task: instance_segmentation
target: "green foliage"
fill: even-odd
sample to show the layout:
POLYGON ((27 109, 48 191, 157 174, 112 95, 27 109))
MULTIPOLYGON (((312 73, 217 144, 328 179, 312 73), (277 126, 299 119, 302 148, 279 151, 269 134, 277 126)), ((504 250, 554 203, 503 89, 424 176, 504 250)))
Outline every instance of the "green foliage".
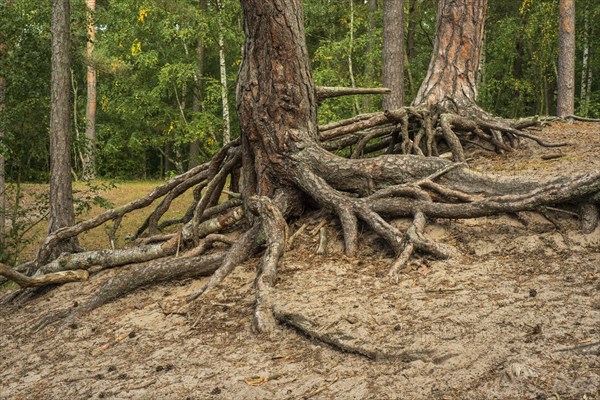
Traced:
MULTIPOLYGON (((201 11, 198 0, 140 0, 99 2, 94 22, 97 29, 94 56, 88 60, 85 54, 87 9, 83 0, 72 0, 72 55, 74 115, 72 119, 74 173, 79 174, 81 167, 79 155, 85 143, 86 67, 91 64, 98 70, 97 169, 100 176, 114 178, 148 178, 166 176, 187 167, 189 143, 200 143, 199 161, 207 160, 221 145, 223 127, 219 68, 216 0, 208 0, 206 13, 201 11), (198 76, 197 41, 204 43, 205 51, 202 77, 198 76), (193 107, 198 84, 202 87, 200 107, 193 107)), ((50 89, 50 2, 13 1, 0 4, 0 43, 9 44, 0 64, 0 75, 6 78, 6 107, 0 118, 0 128, 5 134, 0 150, 7 158, 7 175, 14 181, 47 181, 49 168, 48 139, 50 89)), ((553 0, 490 0, 486 30, 485 56, 481 75, 479 103, 487 110, 508 117, 553 113, 556 93, 557 2, 553 0)), ((351 86, 350 58, 356 86, 381 86, 382 1, 374 12, 367 1, 354 0, 352 26, 349 0, 305 0, 306 38, 316 85, 351 86)), ((577 104, 579 112, 600 118, 600 31, 594 22, 600 20, 600 3, 591 0, 577 2, 577 104), (589 14, 591 92, 589 106, 580 97, 582 73, 584 10, 587 6, 589 14)), ((405 34, 410 28, 414 34, 414 46, 405 69, 406 104, 410 103, 428 68, 435 31, 437 2, 433 0, 405 0, 405 34)), ((222 0, 229 101, 234 110, 236 71, 240 64, 243 29, 239 0, 222 0)), ((381 107, 381 96, 331 98, 320 105, 319 118, 322 123, 349 117, 356 113, 376 111, 381 107)), ((232 112, 233 138, 239 134, 237 116, 232 112)))
MULTIPOLYGON (((508 117, 517 117, 526 115, 555 113, 558 39, 558 2, 550 0, 512 0, 508 1, 490 0, 486 30, 485 57, 482 80, 480 87, 480 104, 489 111, 508 117)), ((586 1, 577 2, 577 37, 576 100, 580 99, 581 62, 583 55, 583 13, 586 1)), ((591 34, 590 48, 591 52, 590 65, 593 77, 600 73, 600 58, 596 51, 600 48, 600 37, 597 30, 591 34)), ((600 85, 593 81, 590 109, 585 116, 599 116, 598 102, 600 99, 596 94, 600 85)), ((590 23, 600 16, 600 6, 590 1, 590 23)), ((580 112, 582 106, 578 100, 580 112)))

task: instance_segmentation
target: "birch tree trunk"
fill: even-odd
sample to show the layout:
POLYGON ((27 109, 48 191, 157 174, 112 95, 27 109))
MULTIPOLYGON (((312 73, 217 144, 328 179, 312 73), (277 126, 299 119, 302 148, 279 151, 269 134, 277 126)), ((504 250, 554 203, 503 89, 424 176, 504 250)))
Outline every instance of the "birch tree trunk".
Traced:
POLYGON ((558 72, 557 83, 558 87, 557 98, 557 116, 564 117, 574 113, 574 97, 575 81, 574 77, 575 69, 575 7, 574 0, 560 0, 559 5, 559 32, 558 55, 558 72))
POLYGON ((219 58, 220 72, 220 76, 222 95, 223 121, 224 125, 223 134, 223 145, 229 143, 231 139, 230 114, 229 108, 227 84, 226 59, 224 48, 224 28, 222 16, 222 4, 220 0, 217 0, 219 33, 218 31, 219 58))

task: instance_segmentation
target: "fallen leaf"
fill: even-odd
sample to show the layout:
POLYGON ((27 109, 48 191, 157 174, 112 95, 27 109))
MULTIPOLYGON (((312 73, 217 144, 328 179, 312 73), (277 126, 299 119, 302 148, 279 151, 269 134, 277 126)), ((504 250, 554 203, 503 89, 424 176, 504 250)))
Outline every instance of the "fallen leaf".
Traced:
POLYGON ((425 266, 422 266, 417 269, 417 271, 418 273, 424 276, 428 275, 430 271, 430 269, 429 268, 425 266))

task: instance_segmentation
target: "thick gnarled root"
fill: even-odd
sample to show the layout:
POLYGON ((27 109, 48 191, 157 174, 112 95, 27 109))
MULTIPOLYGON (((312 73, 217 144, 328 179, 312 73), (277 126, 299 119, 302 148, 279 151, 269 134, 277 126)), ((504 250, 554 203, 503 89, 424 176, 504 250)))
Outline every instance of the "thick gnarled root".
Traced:
POLYGON ((454 112, 440 108, 420 105, 377 113, 359 115, 352 118, 320 126, 319 131, 319 138, 324 148, 331 151, 350 148, 349 158, 358 158, 363 155, 383 151, 389 154, 395 153, 434 156, 449 154, 454 161, 462 162, 466 161, 465 146, 472 146, 499 153, 510 152, 517 148, 521 138, 531 139, 543 147, 555 147, 567 145, 563 143, 549 143, 524 129, 553 119, 532 118, 517 120, 507 120, 493 117, 474 105, 464 109, 457 107, 454 112))
POLYGON ((64 311, 44 317, 41 321, 34 326, 34 330, 39 330, 49 323, 62 319, 59 329, 63 329, 71 324, 78 318, 103 305, 113 301, 141 287, 158 284, 164 282, 185 277, 196 277, 209 275, 217 269, 224 257, 223 253, 191 257, 169 258, 154 261, 146 265, 141 265, 127 270, 116 275, 105 283, 94 296, 77 307, 69 311, 66 316, 64 311))
POLYGON ((269 198, 256 196, 250 199, 248 203, 249 208, 260 217, 263 230, 266 236, 266 243, 267 247, 254 284, 256 303, 254 317, 254 324, 257 331, 269 335, 274 332, 276 324, 273 315, 273 303, 272 294, 274 287, 277 270, 277 266, 284 252, 287 238, 287 225, 281 212, 269 198))

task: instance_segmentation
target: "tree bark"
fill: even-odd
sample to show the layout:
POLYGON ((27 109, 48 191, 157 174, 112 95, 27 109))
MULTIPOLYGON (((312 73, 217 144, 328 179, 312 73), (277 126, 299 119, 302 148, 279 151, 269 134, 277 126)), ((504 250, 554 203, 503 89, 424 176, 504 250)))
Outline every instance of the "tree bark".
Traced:
POLYGON ((273 198, 277 188, 285 186, 291 175, 289 159, 307 140, 315 142, 317 129, 316 93, 308 61, 308 53, 305 41, 301 0, 241 0, 245 20, 244 28, 246 37, 237 88, 237 107, 242 133, 243 169, 243 197, 247 199, 256 194, 273 198))
POLYGON ((580 104, 580 115, 587 116, 589 108, 591 83, 591 66, 589 62, 590 57, 590 28, 589 19, 590 9, 589 1, 584 0, 584 17, 583 40, 583 47, 581 77, 580 104))
POLYGON ((411 66, 414 59, 415 53, 415 39, 416 27, 417 23, 416 16, 418 11, 419 5, 420 0, 410 0, 408 11, 407 31, 406 50, 406 55, 409 63, 411 66))
MULTIPOLYGON (((50 218, 48 232, 51 233, 61 228, 73 225, 74 217, 71 170, 69 124, 70 109, 69 105, 70 43, 70 0, 53 0, 52 13, 52 68, 51 93, 50 144, 51 172, 50 183, 50 218)), ((59 251, 73 251, 74 242, 59 245, 59 251)))
MULTIPOLYGON (((354 21, 355 17, 354 8, 354 0, 349 0, 350 10, 349 33, 349 42, 347 59, 348 61, 348 68, 349 76, 352 88, 356 88, 356 82, 354 74, 353 58, 354 42, 354 35, 355 25, 354 21)), ((358 99, 354 98, 354 108, 356 113, 359 114, 361 113, 360 107, 358 101, 358 99)))
MULTIPOLYGON (((377 39, 375 34, 377 26, 376 19, 378 8, 377 0, 368 0, 368 23, 369 29, 368 40, 366 50, 367 56, 369 57, 369 61, 365 63, 364 72, 364 76, 369 85, 371 85, 374 79, 374 67, 372 62, 370 62, 373 51, 373 42, 377 39)), ((368 111, 371 108, 372 100, 371 96, 364 96, 362 102, 363 109, 368 111)))
POLYGON ((432 56, 427 74, 413 102, 414 105, 423 104, 431 105, 436 104, 445 105, 450 101, 460 106, 471 106, 477 101, 477 76, 481 53, 487 4, 487 0, 439 0, 436 28, 436 37, 432 56))
POLYGON ((86 4, 88 11, 87 29, 88 39, 86 45, 86 55, 88 63, 87 70, 87 92, 86 115, 86 129, 85 134, 86 140, 83 155, 83 178, 87 180, 96 178, 95 158, 96 134, 96 112, 97 108, 96 95, 96 70, 92 62, 95 40, 95 33, 94 16, 96 5, 96 0, 86 0, 86 4))
MULTIPOLYGON (((5 174, 5 158, 2 152, 0 155, 0 248, 4 245, 5 233, 5 219, 6 197, 5 193, 6 189, 5 174)), ((0 115, 4 112, 5 106, 5 89, 6 81, 5 77, 0 75, 0 115)), ((4 54, 7 48, 6 44, 0 42, 0 63, 4 58, 4 54)), ((4 140, 4 130, 0 126, 0 141, 4 140)))
POLYGON ((403 0, 384 0, 383 14, 383 18, 382 81, 384 87, 391 89, 391 93, 383 96, 383 106, 384 110, 393 110, 402 107, 404 102, 404 19, 403 0))
POLYGON ((222 97, 223 119, 224 126, 223 131, 223 145, 226 145, 231 139, 230 114, 229 107, 227 83, 226 60, 224 46, 224 27, 222 17, 222 5, 221 0, 217 0, 219 33, 218 34, 219 56, 220 74, 222 97))
POLYGON ((559 5, 559 27, 558 60, 558 72, 557 83, 558 87, 557 96, 557 116, 564 117, 574 113, 574 94, 575 84, 574 80, 575 66, 575 5, 574 0, 560 0, 559 5))
MULTIPOLYGON (((204 72, 205 49, 203 40, 199 38, 196 45, 196 50, 197 68, 195 78, 195 86, 193 96, 193 103, 192 105, 194 113, 199 113, 202 111, 203 91, 202 79, 204 72)), ((200 147, 199 140, 195 140, 190 144, 188 166, 188 170, 198 165, 198 159, 200 147)), ((200 12, 205 15, 207 6, 207 0, 199 0, 199 6, 200 12)))

